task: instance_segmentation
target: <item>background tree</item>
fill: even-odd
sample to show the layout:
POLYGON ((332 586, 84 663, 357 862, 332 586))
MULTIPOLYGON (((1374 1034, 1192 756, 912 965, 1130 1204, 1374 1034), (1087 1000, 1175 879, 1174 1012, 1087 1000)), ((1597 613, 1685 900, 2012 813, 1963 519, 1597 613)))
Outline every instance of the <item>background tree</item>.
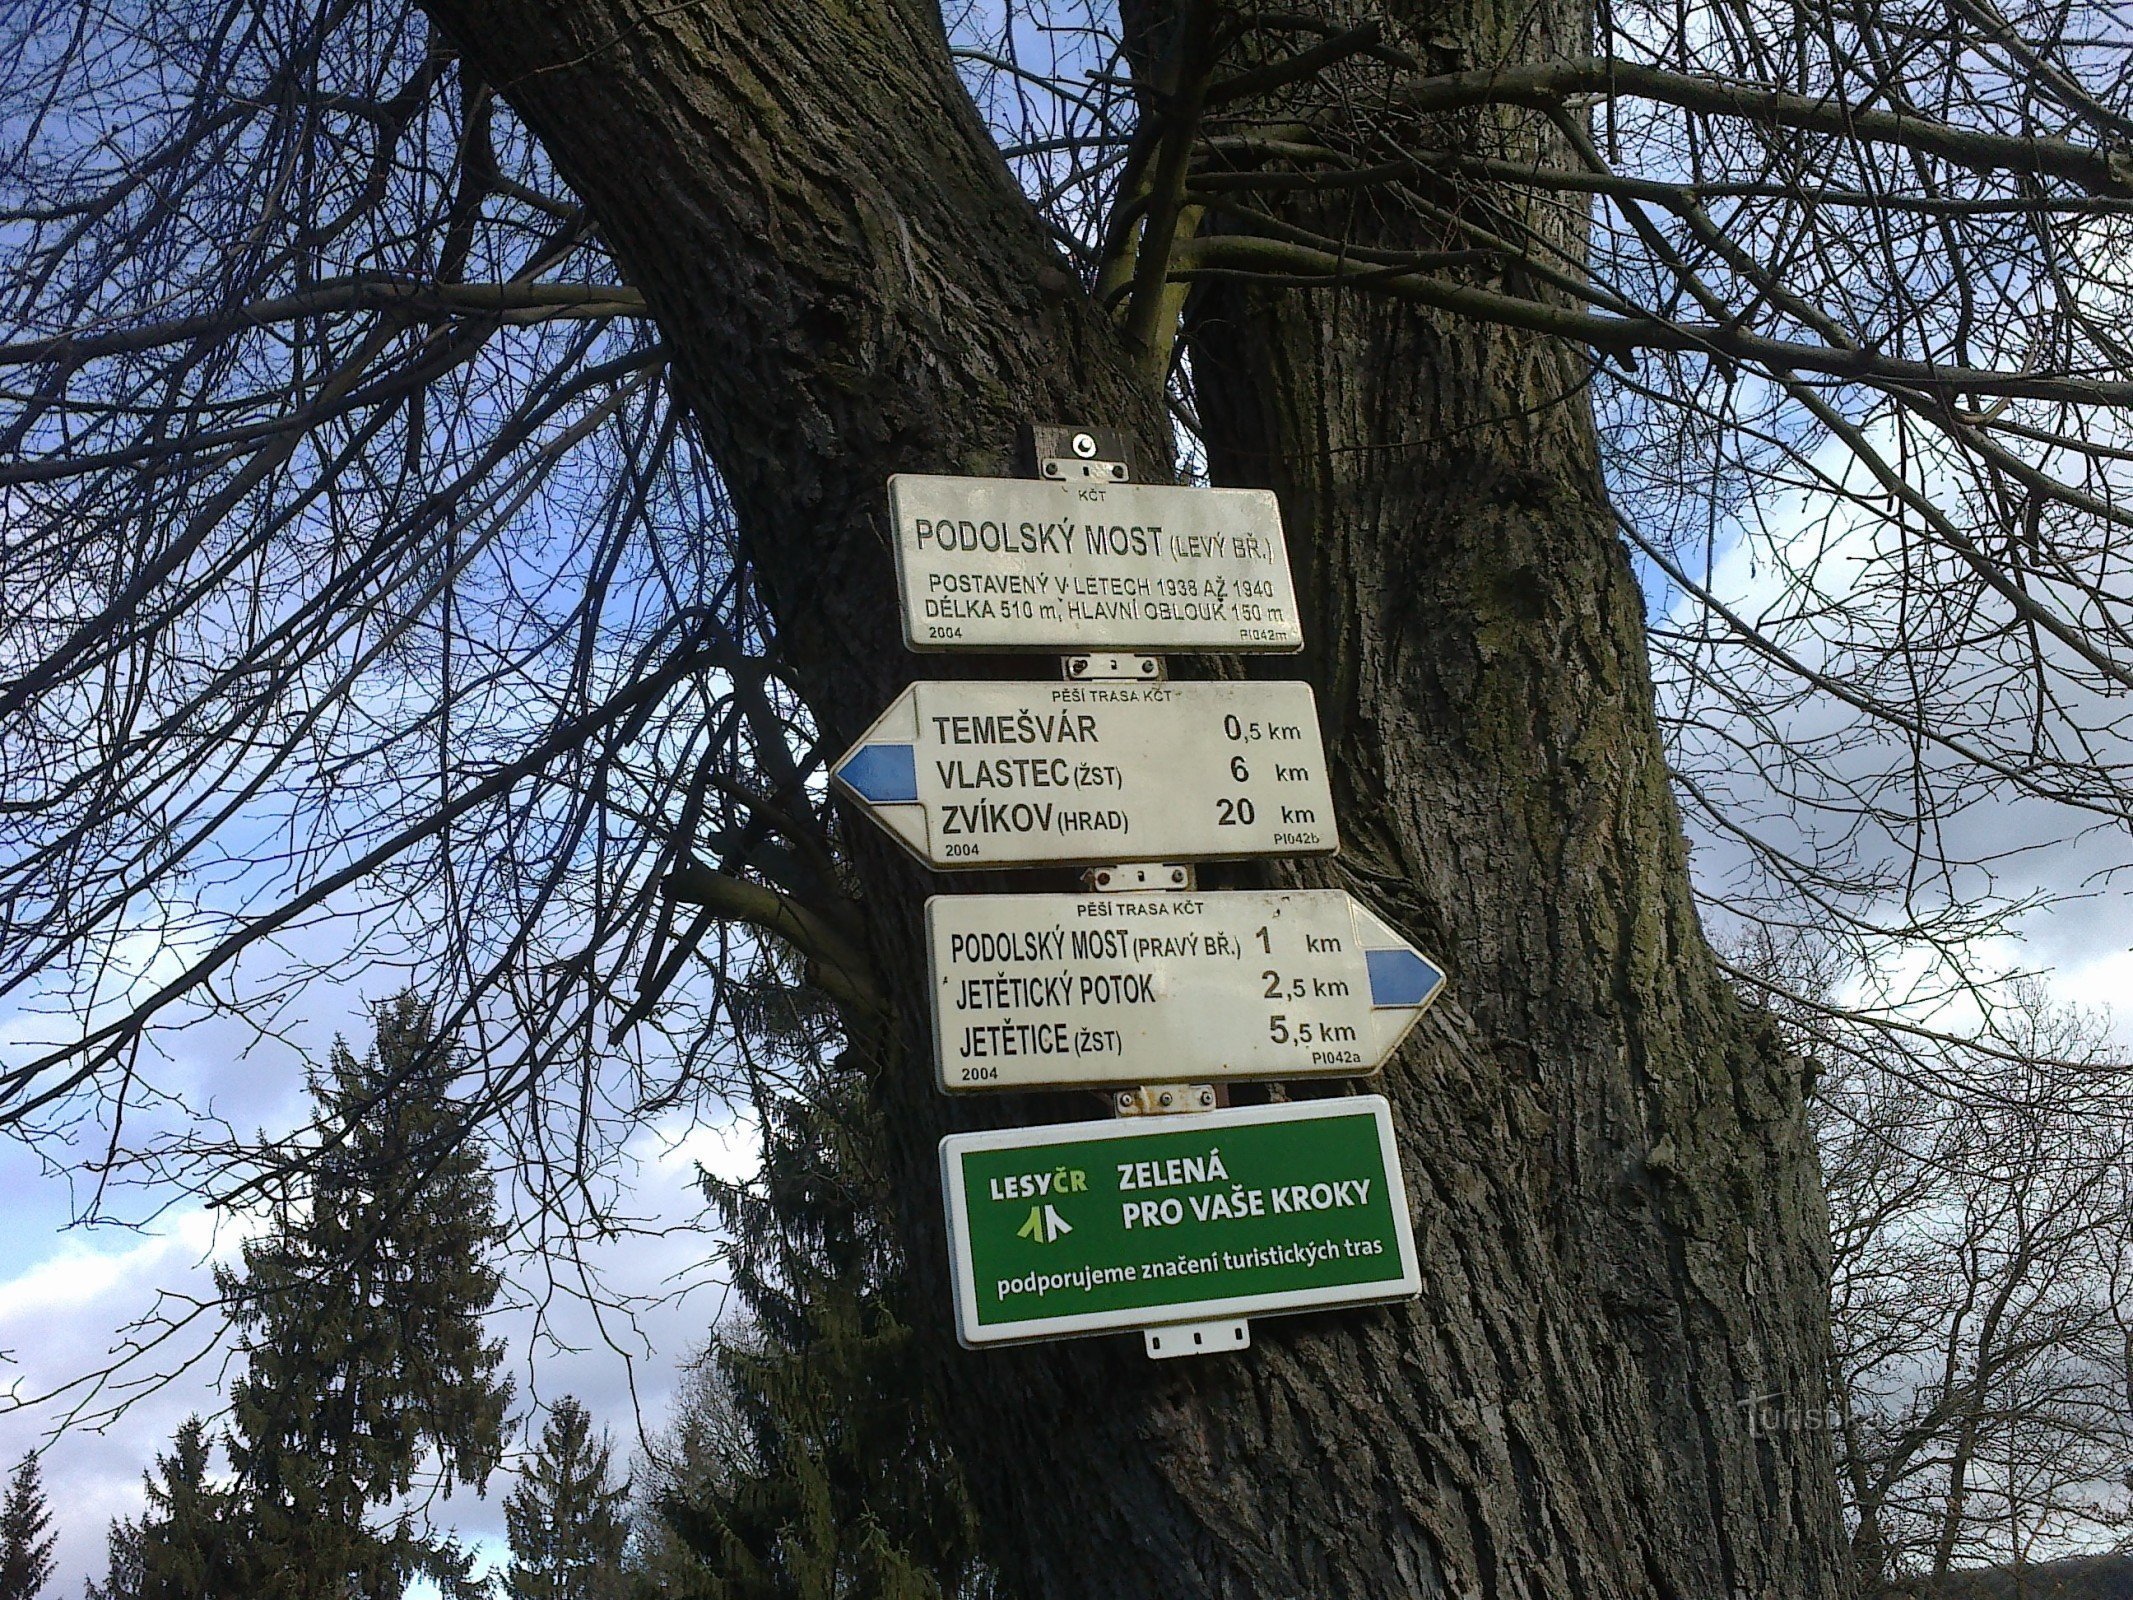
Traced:
MULTIPOLYGON (((444 1028, 468 1027, 546 1240, 610 1212, 609 1157, 635 1120, 758 1083, 739 1003, 777 943, 801 958, 881 1130, 897 1315, 1004 1578, 1033 1594, 1833 1593, 1844 1567, 1824 1440, 1756 1430, 1743 1398, 1824 1403, 1826 1242, 1796 1055, 1734 995, 1702 939, 1677 809, 1740 863, 1731 912, 1828 928, 1864 955, 1908 939, 1937 985, 1974 981, 1979 937, 2007 924, 2007 827, 2123 862, 2133 626, 2123 563, 2128 54, 2108 8, 1544 4, 1253 9, 1189 0, 1103 10, 600 0, 329 0, 290 8, 11 15, 0 86, 26 137, 3 171, 8 461, 4 968, 15 991, 73 1007, 81 1029, 0 1071, 9 1124, 33 1139, 154 1105, 139 1046, 156 1020, 202 1005, 265 1019, 306 967, 269 956, 312 920, 346 918, 363 953, 451 974, 444 1028), (913 675, 886 599, 880 486, 891 470, 1001 470, 1027 420, 1105 420, 1131 435, 1136 471, 1273 487, 1284 506, 1316 686, 1347 852, 1337 864, 1224 868, 1209 881, 1346 884, 1451 964, 1455 987, 1388 1071, 1425 1259, 1419 1306, 1269 1326, 1246 1360, 1164 1370, 1107 1340, 972 1362, 948 1338, 932 1148, 945 1125, 1085 1112, 1064 1098, 947 1108, 925 1071, 915 869, 826 809, 818 769, 913 675), (177 976, 113 987, 139 932, 188 957, 177 976), (1750 608, 1719 581, 1736 539, 1775 579, 1750 608)), ((159 1113, 103 1162, 102 1204, 130 1177, 270 1186, 297 1156, 159 1113)))
POLYGON ((144 1557, 140 1522, 134 1519, 121 1518, 112 1520, 108 1527, 104 1581, 100 1585, 93 1577, 84 1579, 84 1600, 136 1600, 144 1588, 144 1557))
POLYGON ((695 1503, 728 1490, 733 1480, 748 1469, 746 1434, 730 1392, 712 1364, 713 1348, 709 1346, 682 1362, 676 1391, 663 1423, 648 1434, 638 1470, 633 1475, 634 1494, 626 1562, 633 1596, 692 1597, 716 1595, 714 1567, 683 1541, 661 1507, 668 1503, 695 1503))
POLYGON ((57 1536, 42 1486, 38 1460, 34 1453, 23 1456, 9 1481, 4 1499, 0 1499, 0 1600, 33 1600, 53 1574, 55 1564, 52 1552, 57 1536))
POLYGON ((465 1065, 420 998, 406 992, 374 1008, 375 1043, 361 1060, 339 1043, 312 1090, 332 1140, 306 1166, 302 1187, 275 1205, 269 1230, 244 1244, 241 1269, 218 1268, 218 1285, 230 1305, 245 1370, 233 1383, 229 1451, 246 1519, 244 1542, 263 1594, 336 1600, 398 1595, 416 1569, 454 1586, 470 1582, 466 1553, 418 1533, 411 1511, 377 1527, 371 1513, 414 1491, 421 1474, 447 1493, 455 1482, 481 1488, 500 1458, 511 1383, 496 1379, 504 1344, 487 1336, 483 1321, 501 1282, 489 1259, 499 1232, 481 1147, 466 1140, 452 1086, 465 1065))
POLYGON ((505 1505, 512 1564, 501 1583, 510 1600, 618 1600, 626 1591, 622 1560, 628 1532, 629 1483, 611 1481, 612 1445, 604 1430, 595 1439, 589 1414, 576 1399, 565 1394, 548 1413, 537 1446, 520 1469, 518 1483, 505 1505))
POLYGON ((102 1586, 91 1580, 84 1585, 88 1600, 229 1600, 238 1595, 258 1592, 259 1571, 251 1559, 249 1539, 233 1495, 209 1480, 210 1445, 203 1420, 194 1415, 179 1427, 170 1454, 158 1454, 153 1473, 143 1473, 146 1506, 140 1518, 114 1520, 109 1533, 107 1576, 102 1586))
POLYGON ((1999 1019, 1994 1049, 1978 1038, 1916 1034, 1903 1049, 1886 1031, 1830 1025, 1829 992, 1842 973, 1822 948, 1765 941, 1732 953, 1736 963, 1825 1006, 1786 1014, 1787 1032, 1818 1059, 1811 1106, 1828 1187, 1834 1249, 1829 1413, 1804 1417, 1771 1395, 1760 1406, 1762 1427, 1828 1429, 1839 1460, 1859 1593, 1873 1595, 1894 1584, 1938 1594, 1958 1569, 2035 1567, 2071 1549, 2115 1546, 2125 1529, 2124 1477, 2133 1459, 2133 1412, 2127 1405, 2128 1250, 2133 1238, 2126 1183, 2133 1133, 2114 1101, 2125 1058, 2107 1018, 2056 1005, 2039 984, 2024 984, 1999 1019))
POLYGON ((1934 1593, 1937 1600, 2118 1600, 2133 1583, 2133 1556, 2117 1555, 2058 1558, 2014 1567, 2005 1566, 1960 1572, 1934 1593))
POLYGON ((727 1258, 744 1320, 716 1330, 697 1360, 657 1464, 653 1507, 663 1527, 640 1542, 640 1569, 665 1592, 763 1600, 864 1593, 907 1600, 978 1600, 997 1591, 979 1553, 972 1494, 932 1428, 940 1407, 926 1391, 909 1330, 892 1308, 902 1278, 881 1221, 889 1206, 886 1172, 862 1077, 832 1069, 808 1074, 800 1093, 766 1107, 760 1174, 746 1185, 704 1180, 730 1241, 727 1258), (695 1558, 678 1561, 668 1534, 695 1558))

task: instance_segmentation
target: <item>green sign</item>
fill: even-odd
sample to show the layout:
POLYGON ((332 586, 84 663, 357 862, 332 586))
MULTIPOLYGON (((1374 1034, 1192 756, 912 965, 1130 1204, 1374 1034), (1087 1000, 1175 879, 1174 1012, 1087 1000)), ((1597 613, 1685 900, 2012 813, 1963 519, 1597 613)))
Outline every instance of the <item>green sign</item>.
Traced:
POLYGON ((1387 1101, 1364 1096, 1172 1116, 951 1135, 941 1146, 959 1334, 971 1346, 1387 1301, 1414 1296, 1420 1282, 1387 1101))

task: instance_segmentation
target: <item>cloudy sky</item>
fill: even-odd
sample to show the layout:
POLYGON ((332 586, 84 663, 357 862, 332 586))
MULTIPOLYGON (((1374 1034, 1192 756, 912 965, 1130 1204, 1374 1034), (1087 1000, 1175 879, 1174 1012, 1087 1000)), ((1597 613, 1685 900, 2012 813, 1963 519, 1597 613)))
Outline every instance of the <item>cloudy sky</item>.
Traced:
MULTIPOLYGON (((236 1236, 191 1202, 178 1202, 136 1229, 70 1227, 83 1197, 18 1145, 0 1139, 0 1202, 10 1220, 0 1235, 0 1386, 38 1394, 103 1363, 123 1328, 156 1310, 159 1294, 203 1294, 210 1264, 235 1252, 236 1236)), ((684 1229, 664 1237, 627 1237, 602 1249, 595 1262, 614 1290, 663 1300, 630 1321, 596 1317, 583 1301, 550 1300, 542 1338, 525 1309, 499 1315, 523 1406, 567 1392, 582 1398, 627 1449, 662 1420, 675 1385, 675 1366, 719 1315, 724 1301, 709 1235, 684 1229)), ((2100 1009, 2133 989, 2126 882, 2111 873, 2129 854, 2122 834, 2102 829, 2078 835, 2048 806, 1990 801, 1950 816, 1943 839, 1955 852, 1993 860, 1992 887, 2016 898, 2040 888, 2078 897, 2029 916, 1983 954, 1988 965, 2050 970, 2060 999, 2100 1009)), ((140 1474, 188 1412, 218 1409, 223 1366, 198 1332, 187 1332, 171 1348, 192 1361, 100 1431, 76 1428, 49 1439, 58 1414, 50 1405, 0 1416, 0 1460, 48 1445, 44 1469, 61 1536, 58 1594, 79 1594, 83 1577, 100 1570, 107 1522, 140 1510, 140 1474)), ((337 1033, 365 1045, 364 1005, 397 985, 354 978, 310 990, 276 1043, 250 1043, 231 1028, 203 1025, 162 1036, 158 1079, 196 1108, 211 1106, 235 1128, 290 1127, 302 1119, 305 1060, 322 1059, 337 1033)), ((692 1179, 698 1161, 731 1176, 751 1165, 753 1137, 745 1126, 641 1128, 629 1151, 637 1162, 637 1212, 660 1224, 687 1224, 700 1216, 692 1179)), ((1712 586, 1754 616, 1778 605, 1769 553, 1738 546, 1716 563, 1712 586)), ((462 1496, 445 1508, 442 1520, 500 1550, 504 1477, 484 1501, 462 1496)), ((1708 891, 1721 893, 1742 861, 1738 841, 1706 833, 1696 837, 1695 866, 1708 891)), ((1796 832, 1798 820, 1767 792, 1736 795, 1778 835, 1796 832)), ((49 1020, 0 1015, 0 1050, 51 1032, 49 1020)), ((1860 531, 1854 548, 1825 552, 1832 574, 1871 567, 1871 534, 1860 531)), ((1856 777, 1888 759, 1888 750, 1838 739, 1856 777)), ((1673 602, 1655 590, 1655 611, 1673 602)))
MULTIPOLYGON (((0 1382, 24 1394, 46 1391, 101 1365, 125 1327, 156 1310, 160 1294, 206 1294, 212 1262, 234 1257, 238 1237, 195 1203, 181 1201, 139 1229, 69 1227, 76 1203, 65 1176, 45 1171, 15 1142, 0 1140, 0 1201, 9 1219, 0 1233, 0 1382)), ((710 1236, 685 1229, 666 1238, 628 1237, 600 1249, 591 1259, 612 1289, 658 1301, 630 1317, 600 1314, 567 1293, 548 1301, 539 1324, 525 1308, 497 1315, 521 1410, 570 1392, 615 1434, 619 1459, 638 1448, 639 1428, 660 1428, 675 1385, 676 1366, 720 1315, 724 1299, 710 1236)), ((220 1354, 197 1327, 175 1337, 157 1370, 180 1369, 102 1429, 75 1428, 50 1438, 58 1413, 51 1405, 0 1415, 0 1459, 10 1465, 27 1450, 44 1448, 43 1473, 59 1532, 59 1573, 46 1595, 78 1596, 85 1576, 102 1577, 106 1526, 142 1507, 140 1474, 190 1411, 212 1415, 222 1403, 220 1354)), ((304 1110, 304 1054, 322 1058, 339 1032, 360 1051, 369 1037, 363 1004, 376 996, 353 984, 315 990, 278 1056, 255 1047, 240 1059, 241 1039, 228 1027, 200 1026, 169 1037, 163 1075, 174 1089, 208 1100, 237 1127, 295 1125, 304 1110)), ((752 1166, 753 1133, 738 1123, 717 1128, 645 1127, 631 1143, 638 1166, 638 1213, 672 1225, 697 1220, 696 1164, 736 1177, 752 1166)), ((508 1472, 493 1479, 486 1500, 462 1493, 444 1507, 439 1518, 500 1556, 508 1472)), ((18 1017, 0 1035, 11 1044, 39 1027, 18 1017)))

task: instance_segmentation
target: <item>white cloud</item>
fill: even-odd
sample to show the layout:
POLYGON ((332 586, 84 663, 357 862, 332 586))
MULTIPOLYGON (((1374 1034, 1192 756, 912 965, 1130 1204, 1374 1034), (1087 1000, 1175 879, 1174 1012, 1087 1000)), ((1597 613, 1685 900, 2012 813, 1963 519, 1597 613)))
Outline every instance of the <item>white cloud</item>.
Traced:
POLYGON ((198 1263, 213 1254, 229 1255, 231 1250, 216 1251, 216 1220, 200 1209, 189 1209, 166 1215, 161 1236, 152 1236, 129 1248, 106 1252, 74 1240, 65 1241, 57 1254, 49 1256, 15 1278, 0 1285, 0 1348, 9 1345, 8 1331, 34 1318, 77 1310, 121 1292, 136 1293, 141 1284, 198 1263))
POLYGON ((696 1123, 677 1129, 654 1129, 649 1137, 655 1144, 651 1163, 661 1174, 691 1183, 699 1166, 713 1176, 733 1183, 751 1174, 758 1167, 758 1125, 749 1118, 738 1116, 719 1124, 696 1123))
MULTIPOLYGON (((207 1293, 207 1268, 216 1251, 234 1249, 232 1234, 201 1209, 168 1212, 152 1235, 126 1235, 106 1249, 98 1243, 111 1235, 63 1235, 55 1251, 0 1284, 0 1384, 24 1395, 41 1394, 104 1365, 118 1352, 119 1331, 156 1310, 161 1288, 207 1293)), ((141 1504, 140 1475, 189 1410, 211 1410, 220 1403, 211 1388, 221 1363, 210 1352, 170 1382, 145 1394, 106 1432, 72 1430, 47 1443, 64 1403, 0 1414, 0 1457, 10 1462, 33 1448, 44 1447, 43 1477, 59 1535, 57 1593, 77 1590, 83 1576, 102 1574, 105 1529, 112 1517, 135 1513, 141 1504)), ((164 1370, 185 1356, 200 1356, 212 1344, 212 1330, 196 1326, 153 1357, 143 1372, 164 1370)))
MULTIPOLYGON (((1742 649, 1727 652, 1726 666, 1742 705, 1768 718, 1761 730, 1709 695, 1662 655, 1657 665, 1662 706, 1700 705, 1677 759, 1723 816, 1772 848, 1878 887, 1835 897, 1866 922, 1898 927, 1914 912, 2042 899, 2003 930, 2020 942, 1978 950, 2010 969, 2079 968, 2125 950, 2133 842, 2122 820, 2109 820, 2133 771, 2133 720, 2123 694, 2099 687, 2096 672, 2044 633, 2034 636, 2052 702, 2036 711, 2029 635, 2004 601, 1966 575, 1956 557, 1931 554, 1916 530, 1832 495, 1792 492, 1757 503, 1753 527, 1736 528, 1710 565, 1711 592, 1811 670, 1829 674, 1865 694, 1911 695, 1920 725, 2085 794, 2101 811, 2024 793, 1930 742, 1915 742, 1827 693, 1801 693, 1797 676, 1742 649), (1941 651, 1935 632, 1964 641, 1959 651, 1941 651), (1964 598, 1945 616, 1937 594, 1964 598), (2050 768, 2055 740, 2066 764, 2050 768)), ((1720 906, 1753 881, 1743 840, 1692 818, 1695 870, 1703 892, 1720 906)), ((1952 506, 1958 485, 1948 466, 1915 446, 1897 450, 1884 423, 1867 431, 1888 458, 1907 460, 1922 492, 1952 506)), ((1843 446, 1826 444, 1813 465, 1830 485, 1868 487, 1843 446)), ((1668 628, 1694 631, 1702 603, 1676 590, 1654 594, 1668 628)), ((2085 609, 2073 592, 2032 579, 2032 593, 2071 616, 2085 609)), ((2124 557, 2102 557, 2102 590, 2112 589, 2124 557)))
POLYGON ((2129 997, 2133 997, 2133 950, 2120 948, 2059 969, 2053 981, 2054 992, 2067 1002, 2091 1009, 2108 1009, 2118 1014, 2127 1011, 2129 997))
MULTIPOLYGON (((508 1341, 504 1371, 516 1382, 515 1411, 526 1414, 566 1393, 575 1394, 616 1437, 619 1460, 665 1421, 680 1361, 699 1346, 726 1306, 715 1238, 694 1226, 702 1215, 695 1164, 734 1179, 754 1168, 755 1129, 743 1119, 698 1125, 680 1117, 636 1130, 625 1153, 635 1175, 626 1207, 641 1228, 588 1246, 584 1277, 558 1264, 555 1284, 525 1280, 526 1264, 491 1327, 508 1341)), ((105 1363, 121 1330, 156 1309, 161 1295, 207 1299, 213 1261, 233 1258, 244 1229, 192 1203, 169 1206, 145 1230, 64 1227, 75 1200, 64 1176, 44 1168, 20 1146, 0 1143, 0 1205, 10 1219, 0 1275, 0 1391, 39 1394, 105 1363)), ((142 1475, 188 1413, 217 1414, 224 1361, 205 1318, 157 1355, 141 1375, 182 1367, 165 1384, 150 1388, 104 1433, 72 1429, 48 1440, 62 1413, 50 1405, 0 1414, 0 1466, 33 1448, 44 1448, 44 1477, 60 1535, 53 1595, 78 1594, 83 1577, 103 1575, 105 1530, 112 1518, 140 1513, 142 1475)), ((214 1096, 222 1113, 241 1125, 287 1126, 304 1104, 303 1060, 322 1053, 336 1028, 361 1041, 360 1007, 352 984, 309 997, 306 1009, 325 1020, 295 1029, 285 1049, 237 1055, 251 1038, 219 1022, 165 1034, 161 1077, 197 1105, 214 1096)), ((508 1461, 481 1499, 464 1492, 438 1506, 435 1517, 495 1559, 504 1552, 502 1502, 512 1483, 508 1461)), ((171 1197, 142 1188, 125 1198, 143 1210, 171 1197)), ((0 1035, 36 1024, 0 1016, 0 1035)))

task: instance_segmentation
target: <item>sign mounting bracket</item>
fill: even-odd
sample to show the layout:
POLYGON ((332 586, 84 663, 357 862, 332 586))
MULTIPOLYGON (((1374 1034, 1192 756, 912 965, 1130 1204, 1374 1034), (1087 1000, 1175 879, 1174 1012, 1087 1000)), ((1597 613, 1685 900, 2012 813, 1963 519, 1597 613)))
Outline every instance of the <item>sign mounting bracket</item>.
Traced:
POLYGON ((1036 476, 1053 481, 1080 482, 1124 482, 1130 477, 1128 440, 1124 430, 1086 425, 1030 424, 1026 446, 1036 476))
POLYGON ((1104 653, 1072 656, 1062 658, 1062 675, 1067 681, 1086 682, 1117 682, 1121 681, 1160 682, 1168 680, 1167 663, 1162 657, 1129 653, 1104 653))
MULTIPOLYGON (((1037 458, 1039 475, 1051 480, 1121 482, 1129 478, 1123 432, 1089 426, 1031 425, 1031 447, 1037 458)), ((1068 681, 1162 681, 1168 678, 1167 663, 1158 656, 1131 653, 1073 654, 1062 659, 1062 675, 1068 681)))
MULTIPOLYGON (((1036 424, 1031 427, 1031 444, 1041 477, 1061 481, 1124 482, 1129 476, 1123 437, 1113 430, 1036 424)), ((1249 1347, 1249 1321, 1241 1319, 1142 1330, 1148 1358, 1163 1359, 1249 1347)), ((1213 1084, 1147 1085, 1118 1091, 1112 1097, 1114 1114, 1121 1117, 1214 1111, 1220 1098, 1213 1084)), ((1062 676, 1070 682, 1168 681, 1168 662, 1160 656, 1131 653, 1093 653, 1062 658, 1062 676)), ((1139 890, 1190 891, 1197 878, 1189 864, 1150 863, 1091 868, 1085 880, 1091 889, 1104 894, 1139 890)))
POLYGON ((1143 1329, 1145 1353, 1151 1359, 1161 1360, 1190 1355, 1242 1350, 1251 1345, 1249 1320, 1237 1319, 1143 1329))
POLYGON ((1116 1091, 1111 1096, 1115 1112, 1120 1117, 1147 1115, 1177 1115, 1211 1111, 1217 1108, 1218 1095, 1215 1085, 1204 1083, 1182 1083, 1131 1088, 1116 1091))
MULTIPOLYGON (((1038 462, 1040 475, 1053 479, 1085 477, 1121 482, 1129 477, 1123 431, 1089 426, 1031 424, 1029 445, 1038 462)), ((1084 875, 1087 886, 1098 893, 1115 893, 1150 890, 1184 891, 1195 887, 1196 877, 1192 866, 1172 863, 1130 863, 1092 868, 1084 875)), ((1160 656, 1134 653, 1090 653, 1062 657, 1062 676, 1069 681, 1113 682, 1124 681, 1167 682, 1168 662, 1160 656)), ((1144 1109, 1155 1110, 1154 1090, 1143 1088, 1116 1096, 1119 1114, 1126 1115, 1128 1100, 1135 1095, 1150 1097, 1144 1109)), ((1215 1098, 1211 1088, 1206 1089, 1205 1108, 1212 1108, 1215 1098)), ((1165 1091, 1163 1110, 1172 1109, 1170 1092, 1165 1091)))
POLYGON ((1083 879, 1091 890, 1098 893, 1125 893, 1157 890, 1170 891, 1190 891, 1196 887, 1195 872, 1191 864, 1145 862, 1101 866, 1088 869, 1083 879))

